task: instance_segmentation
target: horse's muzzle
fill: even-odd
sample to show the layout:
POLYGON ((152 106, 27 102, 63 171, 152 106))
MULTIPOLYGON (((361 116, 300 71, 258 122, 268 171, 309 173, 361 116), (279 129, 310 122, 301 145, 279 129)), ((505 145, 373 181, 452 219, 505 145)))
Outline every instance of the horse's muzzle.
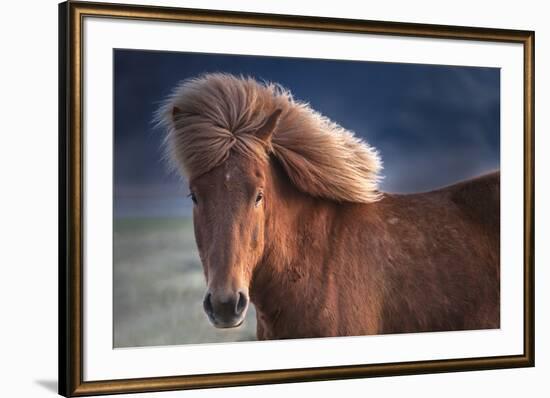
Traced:
POLYGON ((218 328, 230 328, 240 326, 244 319, 249 303, 249 297, 247 293, 243 291, 239 291, 235 293, 227 294, 217 294, 214 292, 208 291, 204 297, 203 306, 206 313, 211 323, 218 328))

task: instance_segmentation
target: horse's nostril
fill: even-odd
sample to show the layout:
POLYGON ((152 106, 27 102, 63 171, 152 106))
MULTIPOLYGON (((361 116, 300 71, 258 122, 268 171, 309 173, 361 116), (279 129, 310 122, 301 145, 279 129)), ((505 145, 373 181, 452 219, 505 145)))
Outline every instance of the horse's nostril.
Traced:
POLYGON ((238 292, 238 299, 236 304, 235 311, 236 315, 240 315, 246 308, 248 304, 248 298, 246 294, 242 292, 238 292))
POLYGON ((203 302, 203 306, 206 312, 210 314, 214 313, 213 312, 213 309, 211 301, 211 293, 207 293, 205 297, 203 302))

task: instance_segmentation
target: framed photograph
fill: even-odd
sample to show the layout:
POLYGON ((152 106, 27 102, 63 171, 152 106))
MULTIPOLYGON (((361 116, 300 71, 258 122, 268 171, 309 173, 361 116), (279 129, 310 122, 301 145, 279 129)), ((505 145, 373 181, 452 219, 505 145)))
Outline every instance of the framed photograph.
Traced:
POLYGON ((59 193, 59 393, 65 396, 92 395, 534 366, 534 32, 511 30, 93 3, 67 2, 59 5, 60 188, 59 193))

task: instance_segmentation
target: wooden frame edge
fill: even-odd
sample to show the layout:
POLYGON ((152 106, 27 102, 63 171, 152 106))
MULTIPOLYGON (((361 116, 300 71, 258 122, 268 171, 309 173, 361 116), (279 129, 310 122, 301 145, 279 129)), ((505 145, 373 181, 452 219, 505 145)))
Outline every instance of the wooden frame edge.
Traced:
POLYGON ((388 22, 220 11, 69 1, 59 4, 59 307, 59 393, 67 397, 78 396, 236 386, 402 375, 479 370, 535 366, 534 279, 534 92, 534 47, 535 33, 531 31, 388 22), (81 68, 82 20, 84 16, 171 21, 263 27, 267 27, 455 39, 521 43, 524 47, 524 246, 524 355, 364 365, 260 371, 202 375, 161 377, 83 382, 82 323, 82 127, 82 72, 81 68))
POLYGON ((219 10, 181 8, 109 3, 68 1, 70 5, 79 10, 79 14, 89 16, 131 19, 137 20, 141 19, 163 21, 232 25, 254 27, 275 27, 279 29, 298 29, 354 33, 362 33, 407 36, 469 40, 476 40, 510 42, 524 42, 530 35, 532 31, 476 27, 413 23, 350 19, 282 14, 273 14, 219 10))
POLYGON ((531 366, 535 366, 535 259, 534 255, 535 245, 535 131, 535 31, 528 34, 523 43, 524 47, 524 353, 531 366))
POLYGON ((323 381, 359 378, 384 377, 402 375, 418 375, 432 373, 440 373, 511 368, 528 367, 533 366, 527 356, 509 356, 504 357, 425 361, 372 365, 347 366, 261 371, 203 375, 161 377, 83 382, 78 385, 71 396, 81 396, 180 390, 229 387, 256 385, 323 381))
POLYGON ((58 7, 58 41, 59 45, 58 54, 58 121, 59 125, 58 138, 58 212, 59 216, 58 225, 58 331, 58 389, 60 394, 65 395, 69 392, 67 371, 68 370, 70 346, 67 344, 69 319, 67 306, 69 302, 67 278, 68 273, 67 248, 67 202, 66 198, 67 186, 66 174, 67 170, 67 110, 68 88, 67 75, 68 77, 67 30, 67 3, 60 3, 58 7))

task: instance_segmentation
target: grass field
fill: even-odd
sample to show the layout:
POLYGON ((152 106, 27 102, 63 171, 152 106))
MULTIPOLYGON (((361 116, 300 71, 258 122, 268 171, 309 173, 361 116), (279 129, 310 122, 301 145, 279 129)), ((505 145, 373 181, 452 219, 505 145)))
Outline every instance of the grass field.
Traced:
POLYGON ((187 218, 168 219, 132 218, 123 218, 114 220, 114 347, 130 347, 206 343, 255 340, 256 323, 254 309, 250 308, 247 318, 241 327, 234 329, 215 329, 208 321, 202 309, 202 300, 206 286, 194 239, 192 220, 187 218))

